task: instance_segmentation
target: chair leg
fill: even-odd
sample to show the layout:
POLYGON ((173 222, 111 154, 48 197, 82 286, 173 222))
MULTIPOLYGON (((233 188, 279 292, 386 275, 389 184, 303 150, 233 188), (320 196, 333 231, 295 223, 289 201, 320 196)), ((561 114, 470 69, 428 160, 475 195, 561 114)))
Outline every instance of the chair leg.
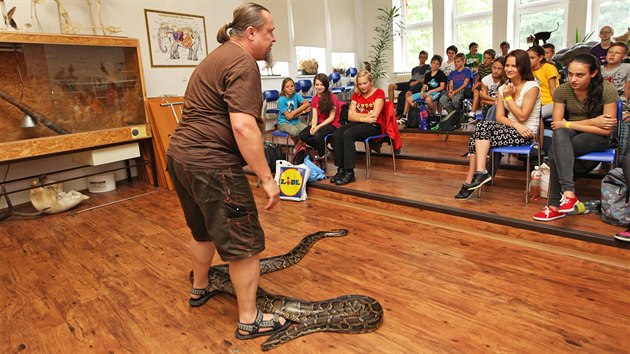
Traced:
POLYGON ((390 140, 392 153, 393 168, 393 172, 396 172, 396 164, 395 155, 394 142, 390 140))
MULTIPOLYGON (((491 167, 490 172, 491 170, 491 175, 494 174, 495 168, 494 160, 495 154, 494 152, 491 152, 490 158, 491 162, 491 167)), ((494 185, 494 175, 490 183, 492 185, 494 185)))
POLYGON ((291 161, 292 159, 291 146, 289 144, 289 140, 290 136, 288 134, 286 139, 287 155, 287 161, 291 161))
POLYGON ((527 160, 526 165, 526 176, 525 195, 525 203, 527 204, 529 203, 530 195, 529 191, 530 177, 530 154, 527 154, 526 157, 527 160))
POLYGON ((366 179, 369 179, 369 171, 371 159, 371 154, 369 144, 367 141, 366 143, 364 143, 365 148, 366 160, 366 179))

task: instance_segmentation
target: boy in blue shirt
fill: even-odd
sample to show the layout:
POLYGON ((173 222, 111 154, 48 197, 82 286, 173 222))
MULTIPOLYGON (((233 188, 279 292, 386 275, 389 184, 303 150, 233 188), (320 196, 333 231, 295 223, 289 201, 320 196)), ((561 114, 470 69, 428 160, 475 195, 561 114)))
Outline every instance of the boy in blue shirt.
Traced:
POLYGON ((473 97, 471 89, 473 74, 470 68, 465 67, 464 64, 466 58, 463 53, 458 53, 455 57, 454 64, 455 62, 455 69, 448 75, 448 93, 441 96, 439 101, 443 108, 446 109, 449 115, 454 114, 454 112, 460 112, 462 107, 461 103, 464 98, 469 98, 473 97))

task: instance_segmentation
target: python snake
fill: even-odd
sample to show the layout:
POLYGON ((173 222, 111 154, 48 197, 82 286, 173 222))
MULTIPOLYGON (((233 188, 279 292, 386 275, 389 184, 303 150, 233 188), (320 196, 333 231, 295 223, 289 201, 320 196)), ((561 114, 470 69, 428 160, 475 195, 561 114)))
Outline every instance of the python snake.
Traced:
MULTIPOLYGON (((298 324, 283 331, 270 336, 262 345, 263 350, 273 349, 289 341, 310 333, 327 331, 345 333, 366 333, 376 330, 382 322, 383 312, 381 304, 376 300, 370 297, 361 295, 345 295, 322 301, 306 301, 285 296, 271 294, 259 287, 257 293, 257 308, 266 313, 275 313, 298 324)), ((260 275, 281 270, 298 263, 318 240, 328 237, 341 237, 348 234, 348 230, 321 231, 305 236, 292 250, 282 255, 260 259, 260 275)), ((208 274, 209 284, 209 291, 218 291, 236 295, 229 277, 228 264, 210 267, 208 274)))

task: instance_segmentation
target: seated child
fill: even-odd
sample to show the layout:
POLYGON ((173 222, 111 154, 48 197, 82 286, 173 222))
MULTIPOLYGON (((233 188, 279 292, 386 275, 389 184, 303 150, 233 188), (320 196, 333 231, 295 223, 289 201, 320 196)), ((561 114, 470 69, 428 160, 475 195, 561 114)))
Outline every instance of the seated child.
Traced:
POLYGON ((592 54, 577 54, 568 64, 568 81, 558 87, 555 93, 552 120, 553 135, 551 148, 549 152, 549 164, 551 169, 548 205, 545 209, 533 216, 536 221, 550 221, 562 218, 572 211, 575 204, 579 201, 575 191, 574 171, 585 172, 595 167, 598 162, 576 160, 575 157, 586 153, 606 150, 610 144, 612 132, 617 123, 617 105, 618 95, 613 85, 603 79, 601 74, 599 61, 592 54))
POLYGON ((473 74, 470 68, 464 67, 465 57, 464 53, 458 53, 455 57, 455 70, 450 73, 448 77, 448 93, 441 95, 439 101, 443 108, 450 114, 461 111, 461 103, 464 98, 472 98, 472 93, 470 89, 472 81, 473 74))
POLYGON ((443 62, 440 69, 442 70, 447 77, 455 68, 454 63, 454 59, 457 53, 458 53, 458 49, 456 46, 452 45, 447 48, 446 52, 447 56, 447 60, 443 62))
POLYGON ((482 61, 483 57, 481 53, 478 53, 478 44, 475 42, 471 42, 469 45, 469 53, 465 55, 465 66, 471 70, 476 73, 478 68, 482 61))
POLYGON ((552 58, 555 56, 555 47, 554 45, 550 43, 547 43, 541 46, 544 50, 544 55, 547 62, 555 65, 559 75, 559 82, 560 84, 565 82, 566 78, 564 76, 564 68, 561 62, 552 58))
POLYGON ((607 57, 607 64, 602 67, 602 73, 604 80, 609 82, 615 86, 621 99, 626 101, 630 100, 630 64, 626 63, 622 63, 622 61, 628 54, 628 44, 621 42, 615 42, 609 47, 607 57))
POLYGON ((558 72, 555 66, 547 61, 544 55, 545 53, 543 48, 539 46, 532 46, 527 51, 531 62, 532 70, 540 85, 541 100, 542 106, 542 116, 545 117, 551 116, 553 109, 553 101, 554 93, 559 84, 558 72))
POLYGON ((295 86, 294 81, 290 78, 285 78, 282 82, 281 95, 278 101, 278 108, 279 112, 278 119, 278 130, 289 134, 295 144, 298 142, 299 133, 306 128, 306 125, 300 121, 299 116, 304 113, 308 112, 310 107, 310 103, 304 99, 301 95, 295 92, 295 86))
POLYGON ((393 102, 394 94, 395 89, 400 91, 397 102, 396 111, 397 116, 407 116, 404 112, 404 101, 403 99, 407 91, 415 89, 417 93, 423 84, 422 80, 424 76, 430 69, 429 65, 425 64, 428 58, 428 53, 423 50, 419 52, 419 65, 413 68, 411 72, 411 79, 407 82, 401 82, 388 85, 389 102, 393 102))
POLYGON ((408 111, 408 108, 414 104, 419 99, 424 99, 430 112, 437 114, 437 102, 440 96, 446 87, 447 77, 440 69, 442 62, 442 57, 439 55, 434 55, 431 60, 431 71, 424 75, 424 83, 420 92, 412 94, 411 92, 407 92, 405 110, 408 111))
POLYGON ((539 87, 533 75, 526 51, 516 49, 506 56, 505 72, 510 81, 498 89, 498 99, 496 121, 481 121, 475 127, 475 131, 469 140, 469 169, 465 180, 454 199, 465 200, 470 198, 474 191, 492 180, 492 175, 487 171, 486 161, 490 148, 511 145, 527 145, 531 143, 538 129, 540 113, 540 104, 539 87))
POLYGON ((498 88, 508 80, 505 76, 504 69, 505 57, 500 57, 493 60, 491 67, 493 72, 489 75, 485 76, 481 82, 481 90, 479 94, 480 99, 483 109, 485 120, 495 121, 497 97, 498 88))
POLYGON ((484 51, 482 64, 478 67, 477 74, 475 77, 474 83, 472 87, 473 97, 473 101, 472 105, 471 110, 468 114, 469 122, 471 123, 475 121, 475 113, 479 105, 480 99, 481 83, 482 79, 491 74, 492 70, 492 62, 496 56, 496 52, 492 49, 488 49, 484 51))

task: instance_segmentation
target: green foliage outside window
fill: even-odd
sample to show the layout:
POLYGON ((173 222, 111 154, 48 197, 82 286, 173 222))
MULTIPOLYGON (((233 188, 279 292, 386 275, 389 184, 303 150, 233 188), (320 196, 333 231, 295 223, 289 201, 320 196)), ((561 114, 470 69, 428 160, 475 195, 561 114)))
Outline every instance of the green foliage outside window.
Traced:
POLYGON ((432 4, 432 0, 414 0, 407 2, 406 21, 407 25, 414 23, 426 21, 431 21, 433 13, 432 4))
POLYGON ((432 39, 433 33, 432 28, 423 29, 412 31, 407 31, 407 52, 405 56, 405 67, 410 69, 418 65, 418 58, 420 50, 424 50, 429 53, 429 57, 427 61, 428 64, 433 51, 432 44, 432 39))
POLYGON ((492 11, 492 0, 477 0, 473 1, 467 0, 457 0, 456 7, 457 5, 457 15, 463 15, 487 11, 492 11))
POLYGON ((454 44, 459 48, 459 51, 466 54, 469 53, 468 47, 471 42, 475 42, 479 45, 478 52, 481 53, 487 49, 492 48, 492 20, 490 19, 484 20, 463 22, 457 25, 457 43, 454 44))
POLYGON ((630 0, 616 0, 610 1, 601 4, 599 11, 598 25, 595 29, 595 34, 590 40, 599 40, 597 35, 600 28, 606 25, 613 27, 615 33, 614 36, 618 36, 626 32, 630 26, 630 0))

